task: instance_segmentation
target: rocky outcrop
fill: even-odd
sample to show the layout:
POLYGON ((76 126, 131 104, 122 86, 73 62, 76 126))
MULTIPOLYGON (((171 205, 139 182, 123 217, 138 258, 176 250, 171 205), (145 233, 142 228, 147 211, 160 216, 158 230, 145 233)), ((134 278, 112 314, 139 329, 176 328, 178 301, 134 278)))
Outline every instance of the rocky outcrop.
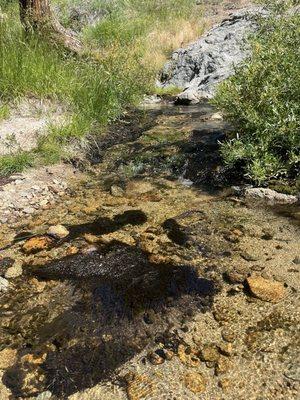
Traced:
POLYGON ((273 190, 266 188, 247 188, 244 193, 246 200, 254 201, 252 200, 254 200, 263 202, 270 205, 283 204, 294 204, 299 202, 299 197, 295 195, 289 195, 282 193, 277 192, 273 190))
POLYGON ((159 85, 163 87, 175 86, 184 89, 182 93, 178 96, 178 103, 186 104, 197 103, 202 99, 212 97, 218 83, 233 75, 235 66, 240 64, 249 54, 249 48, 245 45, 245 40, 250 33, 255 31, 257 24, 255 18, 256 14, 263 14, 262 8, 250 8, 231 15, 220 24, 214 27, 204 36, 186 48, 182 48, 174 52, 170 60, 164 67, 159 85))

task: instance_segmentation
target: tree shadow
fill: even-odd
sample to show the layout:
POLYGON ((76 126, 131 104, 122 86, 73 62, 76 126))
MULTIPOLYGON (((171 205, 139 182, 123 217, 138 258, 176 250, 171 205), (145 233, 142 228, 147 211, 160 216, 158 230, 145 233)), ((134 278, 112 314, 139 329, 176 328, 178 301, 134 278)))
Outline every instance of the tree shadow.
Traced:
POLYGON ((157 340, 175 351, 182 340, 180 329, 195 313, 207 311, 212 306, 214 296, 219 291, 214 282, 200 277, 194 269, 187 265, 180 266, 167 263, 154 264, 150 262, 147 254, 135 247, 114 242, 100 252, 73 255, 37 268, 32 274, 42 280, 60 280, 72 282, 82 294, 81 300, 44 325, 39 327, 35 334, 38 338, 29 350, 20 349, 18 360, 13 367, 5 372, 3 380, 15 397, 28 395, 25 382, 28 384, 28 373, 35 369, 36 378, 33 393, 49 390, 60 399, 114 377, 122 365, 143 350, 155 346, 157 340), (24 351, 30 354, 40 354, 44 351, 48 354, 40 365, 24 364, 24 351))

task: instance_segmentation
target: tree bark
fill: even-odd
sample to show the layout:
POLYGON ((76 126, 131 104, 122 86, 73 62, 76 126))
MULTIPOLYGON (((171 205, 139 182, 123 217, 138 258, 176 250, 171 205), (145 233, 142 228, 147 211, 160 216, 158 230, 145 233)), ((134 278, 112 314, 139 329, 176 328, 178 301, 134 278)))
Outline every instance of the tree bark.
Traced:
POLYGON ((27 33, 34 31, 46 36, 47 37, 71 51, 77 53, 82 53, 83 50, 81 42, 73 31, 63 27, 51 12, 50 1, 48 0, 19 0, 21 22, 27 33))

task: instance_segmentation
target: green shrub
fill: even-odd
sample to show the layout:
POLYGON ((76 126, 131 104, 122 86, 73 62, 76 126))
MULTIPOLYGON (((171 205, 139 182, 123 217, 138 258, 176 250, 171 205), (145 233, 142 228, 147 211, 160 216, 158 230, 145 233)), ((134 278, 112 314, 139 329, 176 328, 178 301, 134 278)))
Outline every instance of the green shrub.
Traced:
POLYGON ((226 164, 234 169, 242 166, 245 177, 257 184, 264 184, 273 178, 286 177, 294 178, 299 174, 300 164, 300 19, 300 14, 287 11, 293 2, 287 1, 272 1, 272 15, 268 18, 259 19, 259 31, 251 40, 252 56, 242 66, 238 68, 235 75, 220 86, 213 103, 222 110, 227 118, 233 123, 236 128, 233 137, 222 146, 222 154, 226 164))

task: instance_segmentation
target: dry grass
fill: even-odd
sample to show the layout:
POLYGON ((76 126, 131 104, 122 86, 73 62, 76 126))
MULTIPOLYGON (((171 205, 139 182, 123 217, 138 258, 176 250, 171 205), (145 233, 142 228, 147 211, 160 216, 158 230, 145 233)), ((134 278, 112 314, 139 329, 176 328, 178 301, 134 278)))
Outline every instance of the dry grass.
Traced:
POLYGON ((160 70, 168 58, 171 52, 190 43, 201 35, 204 31, 206 26, 204 22, 200 24, 199 18, 190 20, 182 19, 176 20, 170 27, 163 29, 156 28, 149 33, 145 41, 145 53, 143 59, 143 64, 148 65, 150 62, 156 70, 160 70))

